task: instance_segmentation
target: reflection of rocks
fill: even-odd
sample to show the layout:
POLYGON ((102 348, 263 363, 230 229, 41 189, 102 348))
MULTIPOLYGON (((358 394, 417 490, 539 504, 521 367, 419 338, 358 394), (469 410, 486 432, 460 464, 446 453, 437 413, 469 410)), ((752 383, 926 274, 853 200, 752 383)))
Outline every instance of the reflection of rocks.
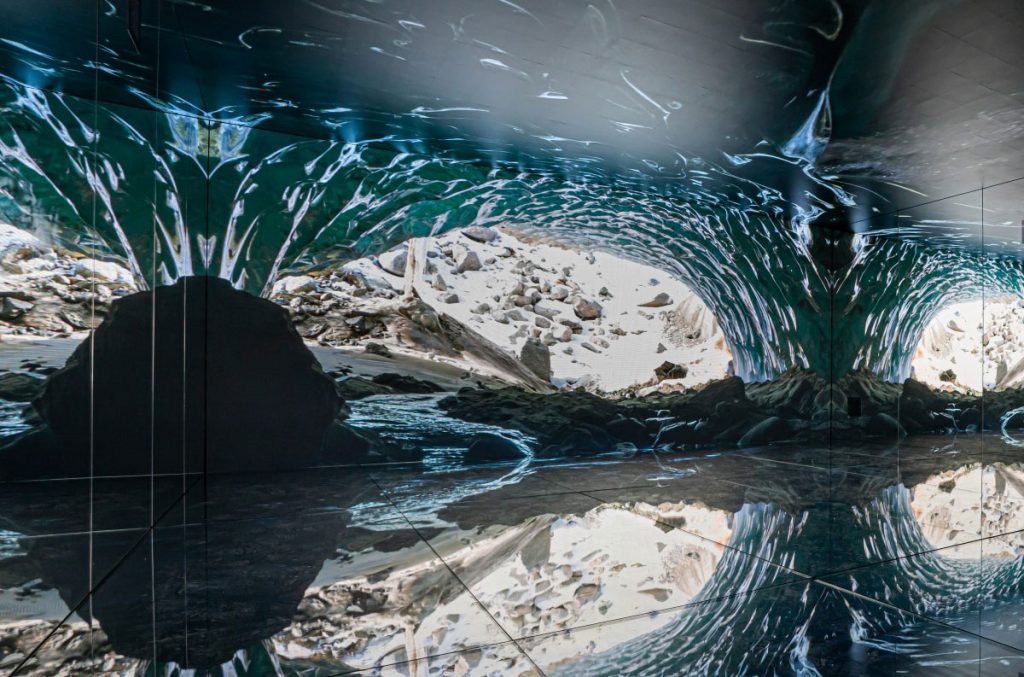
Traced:
MULTIPOLYGON (((1021 556, 1016 547, 1024 545, 1020 532, 1024 527, 1024 465, 997 462, 992 464, 970 463, 934 474, 913 488, 911 505, 925 537, 935 548, 944 548, 964 542, 964 534, 980 534, 990 536, 1013 534, 1013 539, 991 538, 985 542, 985 559, 1012 559, 1021 556)), ((948 557, 977 558, 980 552, 975 549, 946 551, 948 557)))
MULTIPOLYGON (((85 673, 92 656, 127 664, 119 655, 201 669, 227 662, 237 650, 260 645, 314 609, 306 594, 326 561, 337 557, 339 551, 365 551, 370 562, 381 560, 375 549, 399 550, 419 539, 411 529, 374 532, 347 526, 347 507, 378 497, 366 477, 338 471, 325 477, 312 474, 221 476, 188 494, 149 536, 141 529, 117 529, 128 516, 148 505, 149 478, 125 486, 126 491, 104 493, 103 510, 97 513, 97 532, 92 535, 78 531, 65 536, 21 539, 19 581, 37 580, 41 589, 55 589, 74 615, 67 622, 62 639, 44 646, 27 673, 40 675, 85 673), (84 623, 91 615, 98 624, 92 639, 84 623), (94 596, 86 598, 91 583, 96 586, 94 596)), ((16 504, 19 528, 31 533, 78 524, 52 501, 51 489, 37 483, 22 483, 16 504)), ((36 621, 0 627, 0 644, 27 655, 51 626, 49 621, 36 621)), ((357 598, 365 613, 401 611, 387 598, 376 608, 357 598)), ((89 487, 82 483, 79 498, 89 501, 89 487)), ((396 627, 399 644, 404 638, 404 627, 396 627)), ((14 573, 3 559, 2 573, 14 573)))
POLYGON ((47 453, 30 455, 11 448, 6 474, 79 476, 90 474, 141 474, 207 470, 215 472, 293 467, 314 464, 319 459, 323 434, 341 406, 333 381, 322 373, 316 360, 293 329, 285 312, 271 303, 233 289, 228 282, 215 278, 185 278, 172 286, 129 296, 113 304, 109 318, 77 349, 64 368, 51 376, 35 404, 57 439, 47 453))

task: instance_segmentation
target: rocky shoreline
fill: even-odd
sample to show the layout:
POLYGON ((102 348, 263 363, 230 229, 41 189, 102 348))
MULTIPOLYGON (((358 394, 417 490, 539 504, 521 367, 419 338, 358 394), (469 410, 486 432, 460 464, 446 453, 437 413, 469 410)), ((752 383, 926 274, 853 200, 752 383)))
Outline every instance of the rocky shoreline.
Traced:
MULTIPOLYGON (((792 369, 774 381, 748 384, 733 376, 693 390, 616 398, 602 397, 583 390, 540 393, 513 386, 499 388, 465 387, 440 400, 438 406, 452 418, 516 430, 537 440, 536 458, 561 458, 617 451, 637 451, 653 449, 706 450, 788 443, 822 445, 829 443, 899 440, 907 436, 1000 431, 1002 418, 1024 404, 1024 387, 974 397, 935 390, 910 378, 903 384, 890 384, 862 371, 847 375, 833 387, 814 372, 792 369), (851 399, 861 412, 851 416, 851 399)), ((353 377, 339 383, 346 401, 379 394, 442 392, 427 381, 395 374, 371 379, 353 377)), ((348 429, 337 439, 342 447, 359 440, 360 458, 349 457, 349 462, 385 457, 391 460, 414 461, 416 456, 390 450, 368 438, 365 432, 348 429)), ((467 462, 498 461, 522 457, 501 445, 483 444, 482 440, 466 440, 475 451, 467 462)))

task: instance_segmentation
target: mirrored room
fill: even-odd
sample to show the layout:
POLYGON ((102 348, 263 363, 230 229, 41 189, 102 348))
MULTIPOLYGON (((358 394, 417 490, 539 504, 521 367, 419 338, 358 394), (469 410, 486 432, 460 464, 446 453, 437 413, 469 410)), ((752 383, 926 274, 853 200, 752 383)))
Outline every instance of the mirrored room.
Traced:
POLYGON ((0 0, 0 675, 164 677, 846 675, 1024 675, 1024 2, 1017 0, 375 0, 0 0))

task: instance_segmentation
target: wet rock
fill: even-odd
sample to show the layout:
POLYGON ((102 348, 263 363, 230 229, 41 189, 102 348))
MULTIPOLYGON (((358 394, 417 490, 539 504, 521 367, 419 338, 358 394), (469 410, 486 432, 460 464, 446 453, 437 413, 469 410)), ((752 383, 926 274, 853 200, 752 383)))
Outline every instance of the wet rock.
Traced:
POLYGON ((494 241, 498 236, 498 232, 493 228, 481 226, 470 226, 461 231, 464 236, 474 241, 482 243, 489 243, 494 241))
POLYGON ((573 309, 577 317, 584 320, 593 320, 601 317, 602 308, 596 301, 590 301, 580 298, 573 305, 573 309))
POLYGON ((372 379, 372 383, 390 388, 392 392, 406 394, 423 394, 434 393, 443 391, 443 388, 435 383, 399 373, 388 372, 376 375, 372 379))
POLYGON ((532 372, 539 378, 545 381, 550 381, 552 376, 550 351, 547 345, 536 339, 532 338, 526 340, 520 354, 520 361, 532 372))
POLYGON ((902 439, 906 436, 906 432, 902 425, 894 418, 889 414, 878 412, 873 415, 869 418, 865 427, 865 431, 871 435, 893 439, 894 441, 902 439))
POLYGON ((792 430, 790 422, 777 416, 772 416, 754 426, 739 440, 738 445, 742 447, 757 446, 788 439, 792 430))
POLYGON ((363 347, 365 352, 383 357, 389 358, 392 357, 392 353, 388 347, 382 344, 374 342, 366 342, 363 347))
POLYGON ((29 402, 41 393, 46 381, 42 379, 22 373, 2 373, 0 377, 0 400, 5 400, 19 402, 29 402))
POLYGON ((388 394, 393 394, 394 390, 386 385, 375 383, 371 380, 360 377, 351 377, 337 382, 336 387, 338 394, 346 401, 352 401, 375 395, 388 394))
POLYGON ((652 300, 639 304, 639 307, 656 308, 667 306, 672 304, 672 300, 668 293, 662 292, 656 295, 652 300))
POLYGON ((606 428, 608 433, 617 439, 635 444, 639 447, 648 446, 652 440, 646 426, 640 421, 635 418, 619 415, 607 422, 606 428))
POLYGON ((481 433, 474 437, 463 457, 464 463, 476 463, 502 461, 517 461, 524 458, 524 452, 513 442, 499 435, 487 433, 481 433))

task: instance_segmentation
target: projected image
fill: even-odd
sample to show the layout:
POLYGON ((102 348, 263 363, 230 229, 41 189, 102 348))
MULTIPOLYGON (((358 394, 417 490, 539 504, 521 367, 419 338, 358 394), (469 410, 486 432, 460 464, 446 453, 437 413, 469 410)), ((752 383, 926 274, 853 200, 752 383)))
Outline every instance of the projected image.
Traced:
POLYGON ((1021 148, 1020 8, 1009 2, 688 2, 305 2, 284 13, 268 2, 153 2, 129 40, 123 3, 56 8, 47 19, 12 5, 0 46, 0 670, 10 675, 331 676, 1014 674, 1024 671, 1022 572, 1024 561, 1024 163, 1008 149, 1021 148))

